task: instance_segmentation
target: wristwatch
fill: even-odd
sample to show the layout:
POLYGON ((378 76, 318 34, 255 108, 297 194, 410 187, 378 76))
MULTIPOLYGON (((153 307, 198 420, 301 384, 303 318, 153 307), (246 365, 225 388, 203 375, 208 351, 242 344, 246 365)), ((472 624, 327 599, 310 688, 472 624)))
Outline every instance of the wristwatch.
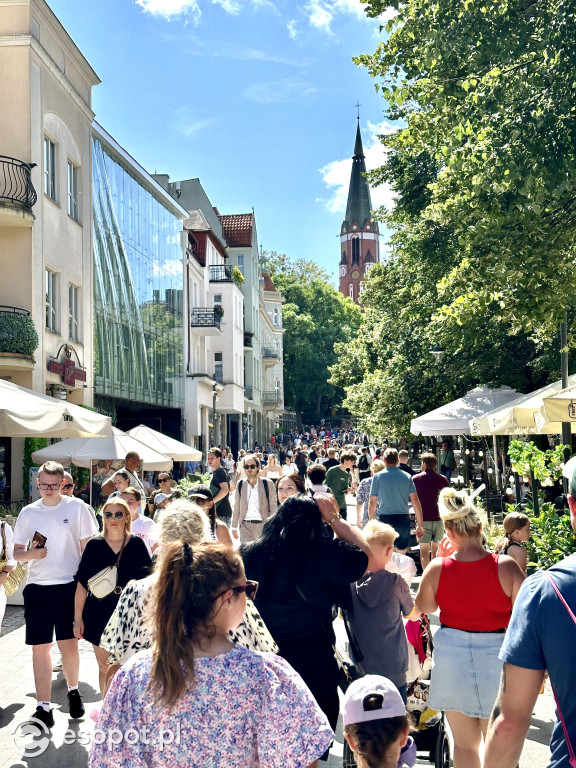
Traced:
POLYGON ((342 519, 342 515, 339 513, 335 513, 331 520, 330 520, 328 524, 331 525, 333 524, 335 520, 340 519, 342 519))

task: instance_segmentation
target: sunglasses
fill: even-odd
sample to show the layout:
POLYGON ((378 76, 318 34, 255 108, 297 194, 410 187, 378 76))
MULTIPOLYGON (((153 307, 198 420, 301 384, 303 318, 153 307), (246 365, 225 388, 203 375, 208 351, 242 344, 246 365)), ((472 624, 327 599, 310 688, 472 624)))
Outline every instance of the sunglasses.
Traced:
POLYGON ((169 482, 170 480, 170 478, 162 478, 158 480, 160 483, 169 482))
POLYGON ((61 483, 52 484, 44 483, 38 483, 38 488, 41 490, 57 490, 61 488, 61 483))
POLYGON ((75 484, 73 483, 67 483, 69 484, 65 484, 61 487, 64 489, 68 489, 73 488, 75 484))
MULTIPOLYGON (((238 594, 245 593, 247 598, 248 599, 253 600, 257 592, 258 586, 258 581, 247 580, 246 584, 228 588, 232 591, 238 594)), ((224 592, 218 595, 216 599, 226 593, 229 590, 225 590, 224 592)))
POLYGON ((244 468, 249 470, 253 469, 257 469, 259 467, 256 465, 244 465, 244 468))
POLYGON ((109 512, 107 511, 103 513, 104 518, 109 519, 113 518, 117 519, 121 519, 123 518, 125 513, 121 511, 113 512, 109 512))

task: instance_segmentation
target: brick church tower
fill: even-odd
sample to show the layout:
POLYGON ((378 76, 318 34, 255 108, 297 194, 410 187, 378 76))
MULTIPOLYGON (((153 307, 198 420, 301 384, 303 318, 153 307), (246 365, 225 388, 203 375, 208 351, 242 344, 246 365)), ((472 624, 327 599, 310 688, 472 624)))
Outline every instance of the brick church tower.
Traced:
POLYGON ((358 302, 362 281, 373 264, 379 262, 379 234, 378 223, 371 220, 372 205, 368 183, 364 175, 366 169, 359 122, 358 118, 358 122, 346 212, 340 234, 340 243, 339 288, 340 292, 358 302))

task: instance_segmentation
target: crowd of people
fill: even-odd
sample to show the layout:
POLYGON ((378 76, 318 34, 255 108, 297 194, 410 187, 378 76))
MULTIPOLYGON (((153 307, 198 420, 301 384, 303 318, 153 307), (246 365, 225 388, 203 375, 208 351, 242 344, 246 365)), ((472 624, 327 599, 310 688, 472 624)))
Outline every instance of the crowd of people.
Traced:
MULTIPOLYGON (((96 512, 80 499, 68 494, 71 478, 58 463, 46 462, 38 472, 39 500, 22 509, 14 529, 2 525, 6 567, 0 574, 0 622, 3 614, 2 583, 17 563, 28 563, 28 582, 24 591, 26 643, 31 646, 37 703, 33 718, 53 727, 51 646, 55 640, 61 653, 71 719, 86 716, 79 686, 78 639, 90 641, 97 659, 102 706, 96 728, 149 733, 149 739, 96 740, 90 751, 90 768, 125 766, 312 766, 327 757, 340 713, 353 762, 361 768, 415 765, 416 749, 406 711, 408 651, 405 623, 439 611, 428 705, 446 715, 454 740, 454 768, 514 768, 517 764, 535 700, 547 669, 557 698, 559 717, 551 747, 553 768, 571 765, 576 733, 576 714, 570 690, 570 639, 576 630, 576 555, 525 580, 530 519, 519 512, 505 517, 503 538, 489 552, 481 511, 467 493, 450 484, 453 459, 449 446, 439 446, 440 457, 426 450, 416 458, 406 450, 374 445, 356 431, 321 428, 274 438, 266 450, 245 451, 234 460, 229 450, 212 447, 207 454, 209 481, 177 486, 170 472, 159 472, 156 490, 138 476, 139 456, 127 456, 125 466, 96 478, 106 502, 96 512), (338 612, 346 619, 351 662, 358 679, 339 697, 341 670, 334 652, 334 619, 338 612), (423 572, 415 595, 410 587, 416 568, 408 555, 417 543, 423 572)), ((576 532, 575 504, 571 522, 576 532)))

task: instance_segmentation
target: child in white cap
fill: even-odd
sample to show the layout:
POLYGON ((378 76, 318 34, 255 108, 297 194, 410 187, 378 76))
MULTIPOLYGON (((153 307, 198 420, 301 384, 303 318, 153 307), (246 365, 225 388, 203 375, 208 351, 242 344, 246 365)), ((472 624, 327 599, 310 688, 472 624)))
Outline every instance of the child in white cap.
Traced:
POLYGON ((354 755, 358 768, 397 768, 410 767, 416 764, 416 746, 409 734, 409 725, 404 702, 396 686, 387 678, 377 675, 367 675, 351 683, 344 697, 342 714, 344 736, 354 755))

